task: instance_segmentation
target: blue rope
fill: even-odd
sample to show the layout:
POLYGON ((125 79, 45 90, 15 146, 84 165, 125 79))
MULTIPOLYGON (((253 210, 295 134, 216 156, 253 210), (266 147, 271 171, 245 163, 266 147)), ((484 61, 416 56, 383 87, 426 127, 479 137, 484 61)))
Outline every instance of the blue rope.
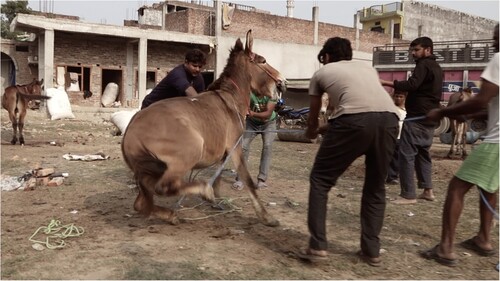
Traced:
POLYGON ((483 194, 481 188, 478 187, 479 193, 481 197, 481 198, 487 207, 493 214, 496 219, 499 220, 499 216, 498 214, 492 207, 488 202, 484 195, 483 194))
POLYGON ((305 132, 305 128, 304 130, 297 129, 295 130, 287 129, 281 129, 277 130, 263 130, 265 131, 246 130, 243 132, 248 133, 263 133, 267 132, 272 133, 281 133, 279 132, 286 133, 284 132, 293 133, 291 132, 295 133, 300 132, 302 133, 305 132))
POLYGON ((410 122, 415 121, 422 120, 426 118, 426 116, 419 116, 417 117, 413 117, 407 118, 404 120, 402 121, 405 122, 410 122))

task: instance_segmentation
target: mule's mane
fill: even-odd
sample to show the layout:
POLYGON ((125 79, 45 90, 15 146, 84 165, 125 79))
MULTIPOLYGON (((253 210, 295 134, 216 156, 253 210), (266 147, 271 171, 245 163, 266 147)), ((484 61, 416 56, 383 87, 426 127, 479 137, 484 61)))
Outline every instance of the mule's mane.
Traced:
POLYGON ((230 55, 227 61, 227 63, 219 77, 219 78, 209 85, 207 89, 209 91, 220 90, 218 89, 225 90, 229 90, 230 85, 234 85, 232 83, 226 80, 230 79, 235 83, 239 81, 249 81, 249 79, 243 80, 241 69, 241 66, 237 64, 237 60, 238 56, 245 52, 237 42, 236 46, 230 49, 230 55))

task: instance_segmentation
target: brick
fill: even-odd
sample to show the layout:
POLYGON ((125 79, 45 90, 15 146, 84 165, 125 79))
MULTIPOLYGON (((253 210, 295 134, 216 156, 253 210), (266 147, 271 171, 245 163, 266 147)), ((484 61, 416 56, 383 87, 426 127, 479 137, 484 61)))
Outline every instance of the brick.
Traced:
POLYGON ((59 186, 63 184, 64 180, 64 177, 56 177, 52 179, 48 182, 47 186, 51 186, 51 187, 55 186, 59 186))
POLYGON ((50 180, 51 179, 47 176, 43 177, 40 177, 36 178, 36 185, 39 186, 46 186, 50 180))
POLYGON ((46 168, 42 169, 36 170, 35 175, 37 177, 42 177, 47 176, 55 172, 55 169, 53 168, 46 168))
POLYGON ((37 184, 36 181, 36 179, 32 177, 33 178, 31 178, 25 183, 25 187, 24 190, 33 190, 37 184))

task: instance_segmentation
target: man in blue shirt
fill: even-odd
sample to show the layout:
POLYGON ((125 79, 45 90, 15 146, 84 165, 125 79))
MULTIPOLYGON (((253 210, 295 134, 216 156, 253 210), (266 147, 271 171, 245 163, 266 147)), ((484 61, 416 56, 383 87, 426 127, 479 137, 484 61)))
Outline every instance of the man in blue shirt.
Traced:
POLYGON ((185 96, 192 97, 205 90, 205 84, 202 75, 200 75, 201 69, 206 63, 206 56, 200 49, 194 49, 187 52, 185 56, 185 62, 172 69, 165 78, 161 80, 151 92, 144 99, 142 103, 141 110, 160 100, 176 97, 185 96))

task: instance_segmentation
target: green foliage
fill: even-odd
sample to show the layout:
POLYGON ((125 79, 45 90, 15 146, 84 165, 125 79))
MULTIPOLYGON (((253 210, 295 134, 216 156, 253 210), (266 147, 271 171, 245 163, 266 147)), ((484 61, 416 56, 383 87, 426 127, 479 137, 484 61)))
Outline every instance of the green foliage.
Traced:
POLYGON ((18 0, 20 1, 7 1, 3 4, 1 4, 1 35, 2 38, 11 39, 15 39, 18 34, 21 34, 21 32, 10 32, 10 25, 18 13, 30 14, 32 10, 28 6, 28 1, 18 0))

